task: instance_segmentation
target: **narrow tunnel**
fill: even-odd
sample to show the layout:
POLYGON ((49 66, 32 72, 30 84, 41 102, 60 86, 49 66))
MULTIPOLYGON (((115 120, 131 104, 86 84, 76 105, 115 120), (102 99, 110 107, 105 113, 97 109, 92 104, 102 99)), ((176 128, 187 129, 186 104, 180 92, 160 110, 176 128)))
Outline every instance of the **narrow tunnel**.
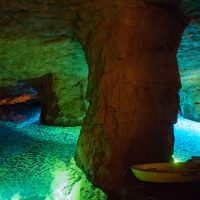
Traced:
POLYGON ((40 105, 40 101, 36 88, 33 88, 31 84, 27 82, 21 82, 19 83, 18 83, 14 86, 1 88, 0 97, 0 120, 3 121, 9 121, 22 124, 24 125, 33 124, 39 124, 40 113, 41 111, 40 105))

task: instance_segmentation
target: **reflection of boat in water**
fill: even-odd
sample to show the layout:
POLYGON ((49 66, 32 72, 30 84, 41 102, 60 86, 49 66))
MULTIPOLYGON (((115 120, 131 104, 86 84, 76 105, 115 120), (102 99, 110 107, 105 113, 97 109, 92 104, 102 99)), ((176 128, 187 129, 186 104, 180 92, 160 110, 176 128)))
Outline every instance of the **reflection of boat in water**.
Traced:
POLYGON ((182 162, 178 163, 161 163, 143 164, 132 166, 131 169, 134 174, 136 178, 142 181, 150 182, 169 183, 178 183, 193 182, 200 181, 200 165, 199 163, 189 162, 182 162))

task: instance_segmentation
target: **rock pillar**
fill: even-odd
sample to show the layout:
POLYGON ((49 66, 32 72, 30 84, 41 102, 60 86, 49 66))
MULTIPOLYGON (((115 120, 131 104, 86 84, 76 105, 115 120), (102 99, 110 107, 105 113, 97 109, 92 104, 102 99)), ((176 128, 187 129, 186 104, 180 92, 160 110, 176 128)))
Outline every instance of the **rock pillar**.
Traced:
POLYGON ((87 96, 89 103, 89 108, 83 124, 76 154, 76 160, 79 166, 83 169, 90 180, 105 191, 110 191, 117 188, 128 168, 132 165, 140 163, 161 162, 170 160, 173 150, 174 139, 173 132, 173 124, 176 122, 179 102, 178 92, 180 87, 180 78, 179 76, 176 55, 181 36, 185 26, 184 19, 174 11, 167 10, 160 7, 143 5, 132 7, 124 2, 123 5, 116 5, 112 7, 93 9, 93 13, 89 16, 83 13, 80 17, 80 30, 78 34, 85 50, 86 56, 89 66, 89 82, 87 96), (86 27, 87 20, 91 22, 86 27))
POLYGON ((87 85, 85 80, 79 77, 71 75, 65 76, 67 75, 60 75, 49 73, 37 79, 32 80, 31 83, 37 88, 38 92, 38 96, 40 97, 41 107, 41 111, 40 120, 42 124, 60 126, 76 126, 81 124, 82 120, 85 115, 87 104, 85 100, 85 85, 87 85))

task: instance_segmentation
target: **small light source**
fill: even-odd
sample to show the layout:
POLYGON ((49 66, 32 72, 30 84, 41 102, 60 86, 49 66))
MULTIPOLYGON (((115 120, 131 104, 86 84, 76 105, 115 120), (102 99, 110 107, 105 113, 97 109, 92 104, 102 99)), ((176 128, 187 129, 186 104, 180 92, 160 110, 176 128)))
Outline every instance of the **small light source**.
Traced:
POLYGON ((174 163, 179 163, 180 161, 181 160, 175 159, 174 158, 174 163))
POLYGON ((18 193, 16 194, 12 197, 11 196, 11 200, 20 200, 21 198, 20 194, 18 193))

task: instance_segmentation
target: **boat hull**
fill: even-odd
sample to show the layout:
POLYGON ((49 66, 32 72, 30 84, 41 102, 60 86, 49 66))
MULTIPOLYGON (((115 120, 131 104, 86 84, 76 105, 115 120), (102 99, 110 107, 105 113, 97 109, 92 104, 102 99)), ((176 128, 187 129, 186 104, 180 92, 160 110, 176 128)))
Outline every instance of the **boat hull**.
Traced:
POLYGON ((136 178, 142 181, 148 182, 167 183, 180 183, 195 182, 200 181, 200 164, 196 163, 179 163, 175 164, 171 163, 152 163, 154 164, 150 164, 136 165, 131 167, 131 169, 136 178))

